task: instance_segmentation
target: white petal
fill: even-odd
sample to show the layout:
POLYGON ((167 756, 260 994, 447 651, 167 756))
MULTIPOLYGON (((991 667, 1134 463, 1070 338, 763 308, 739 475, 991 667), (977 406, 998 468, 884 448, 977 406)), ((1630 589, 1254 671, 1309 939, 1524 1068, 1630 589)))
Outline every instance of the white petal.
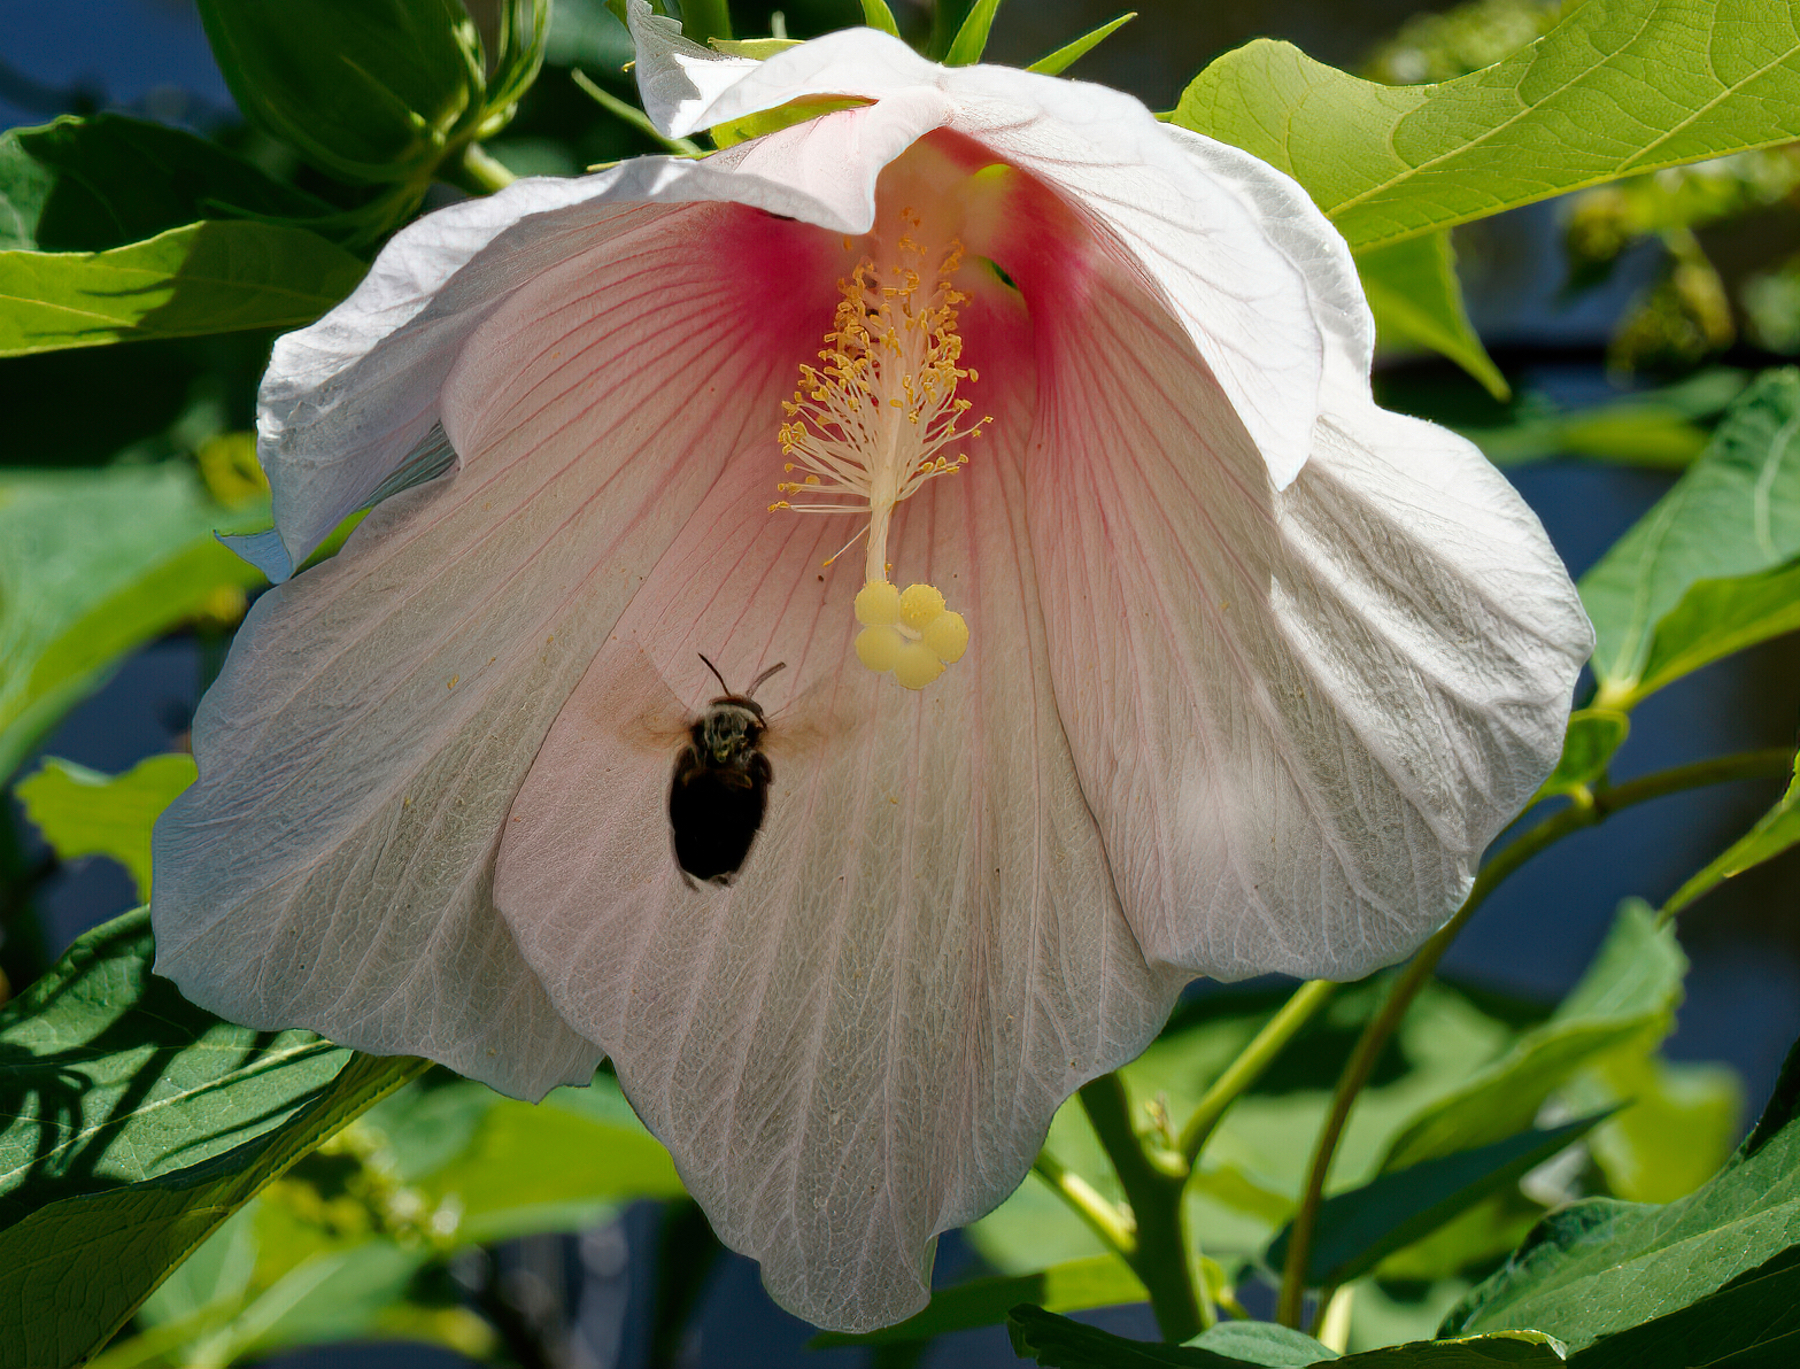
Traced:
POLYGON ((683 38, 679 21, 654 14, 646 0, 627 0, 627 20, 635 47, 634 70, 644 111, 656 126, 668 135, 683 136, 699 126, 688 117, 759 66, 754 59, 727 56, 683 38))
MULTIPOLYGON (((896 512, 895 574, 934 578, 978 629, 969 653, 923 694, 909 694, 854 663, 849 605, 859 553, 821 571, 854 520, 745 517, 767 501, 776 459, 728 473, 653 575, 557 722, 512 813, 498 869, 498 902, 562 1014, 606 1048, 636 1109, 664 1142, 725 1242, 763 1261, 765 1282, 780 1303, 822 1326, 862 1330, 896 1320, 925 1303, 934 1235, 987 1211, 1023 1178, 1057 1105, 1081 1082, 1137 1053, 1160 1025, 1182 976, 1149 972, 1121 916, 1050 696, 1015 466, 993 442, 957 477, 936 482, 896 512), (767 823, 732 889, 684 888, 672 864, 665 803, 676 742, 637 744, 635 715, 670 682, 691 706, 718 692, 696 657, 703 650, 738 688, 764 665, 788 662, 761 690, 771 710, 775 778, 767 823), (798 754, 781 750, 783 730, 804 737, 822 717, 828 740, 798 754)), ((1024 398, 1000 423, 1023 434, 1030 418, 1024 398)))
POLYGON ((264 567, 279 582, 346 517, 367 504, 442 418, 441 388, 468 337, 515 289, 607 241, 633 241, 633 235, 696 233, 702 220, 667 218, 678 206, 736 202, 846 233, 864 232, 871 218, 874 181, 882 166, 939 117, 931 109, 896 107, 859 112, 857 142, 819 146, 810 127, 790 129, 705 159, 641 158, 592 177, 569 180, 523 180, 488 198, 428 215, 395 236, 351 297, 311 327, 280 338, 259 399, 259 455, 272 482, 276 523, 287 557, 264 567))
POLYGON ((1043 473, 1031 485, 1032 542, 1040 564, 1058 700, 1087 796, 1101 824, 1126 912, 1150 956, 1225 979, 1276 970, 1303 976, 1355 977, 1407 953, 1461 901, 1480 853, 1555 762, 1572 684, 1591 640, 1574 591, 1533 515, 1476 450, 1444 429, 1378 411, 1357 386, 1332 387, 1311 460, 1287 492, 1272 491, 1244 434, 1164 316, 1133 286, 1117 278, 1093 293, 1085 327, 1061 327, 1050 346, 1043 473))
MULTIPOLYGON (((933 90, 947 97, 953 109, 946 125, 1048 184, 1077 207, 1149 276, 1238 411, 1278 488, 1288 485, 1310 454, 1324 360, 1322 326, 1367 358, 1373 332, 1346 246, 1296 183, 1251 157, 1194 135, 1169 132, 1134 98, 1104 87, 992 66, 945 68, 926 62, 889 35, 857 29, 837 32, 777 54, 706 102, 689 102, 679 132, 707 126, 811 96, 856 96, 883 103, 933 90)), ((815 119, 822 141, 841 113, 815 119)))
POLYGON ((522 1097, 589 1078, 600 1050, 560 1021, 492 905, 492 867, 506 812, 549 726, 622 608, 741 440, 767 445, 768 398, 815 339, 813 301, 802 326, 757 299, 753 283, 720 270, 735 235, 792 259, 768 234, 794 227, 745 211, 709 209, 707 230, 613 239, 542 272, 495 311, 467 343, 446 384, 445 427, 466 461, 458 473, 395 497, 370 514, 337 556, 258 601, 195 725, 199 780, 158 823, 153 909, 159 968, 201 1005, 261 1029, 303 1025, 365 1051, 422 1053, 522 1097))

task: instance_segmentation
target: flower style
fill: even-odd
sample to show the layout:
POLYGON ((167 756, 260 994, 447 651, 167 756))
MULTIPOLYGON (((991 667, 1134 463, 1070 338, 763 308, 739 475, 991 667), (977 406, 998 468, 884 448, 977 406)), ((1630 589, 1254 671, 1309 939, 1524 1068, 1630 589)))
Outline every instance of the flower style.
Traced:
POLYGON ((1440 428, 1375 408, 1368 387, 1372 325, 1345 245, 1294 183, 1246 154, 1165 125, 1115 91, 998 68, 941 69, 875 31, 840 32, 755 63, 695 49, 633 4, 647 111, 676 135, 787 107, 788 125, 702 158, 645 157, 579 180, 532 179, 425 217, 397 235, 349 301, 278 345, 262 392, 261 453, 274 487, 277 531, 247 549, 280 583, 257 602, 195 724, 200 780, 158 824, 154 910, 159 968, 197 1002, 253 1027, 307 1026, 364 1051, 421 1053, 520 1097, 587 1080, 603 1055, 727 1243, 760 1259, 774 1297, 822 1326, 868 1329, 924 1304, 935 1234, 984 1214, 1022 1179, 1055 1109, 1078 1085, 1137 1054, 1193 976, 1357 976, 1407 953, 1461 901, 1480 853, 1551 766, 1590 628, 1538 522, 1472 446, 1440 428), (645 720, 715 695, 702 651, 736 688, 785 661, 761 691, 775 773, 765 826, 733 886, 688 888, 671 859, 666 801, 674 749, 645 720), (376 504, 334 558, 288 578, 346 514, 376 504))

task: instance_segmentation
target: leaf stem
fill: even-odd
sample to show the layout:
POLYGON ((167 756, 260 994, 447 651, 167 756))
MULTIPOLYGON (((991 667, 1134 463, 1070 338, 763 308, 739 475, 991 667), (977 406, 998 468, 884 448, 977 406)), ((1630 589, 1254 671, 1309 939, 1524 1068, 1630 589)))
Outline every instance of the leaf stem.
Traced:
POLYGON ((1127 1260, 1135 1254, 1137 1243, 1135 1228, 1118 1207, 1093 1188, 1084 1177, 1068 1169, 1047 1150, 1040 1150, 1032 1168, 1088 1225, 1102 1241, 1127 1260))
POLYGON ((1342 1072, 1325 1122, 1319 1132, 1294 1220, 1283 1271, 1276 1318, 1284 1325, 1299 1328, 1317 1219, 1332 1161, 1350 1114, 1380 1055, 1408 1008, 1462 928, 1495 887, 1541 851, 1577 831, 1594 826, 1616 811, 1686 790, 1734 780, 1784 776, 1792 766, 1793 752, 1787 748, 1768 748, 1679 766, 1615 786, 1603 785, 1577 793, 1571 803, 1499 850, 1482 868, 1461 908, 1421 949, 1395 981, 1380 1011, 1366 1026, 1342 1072))
POLYGON ((1301 1028, 1327 1003, 1339 985, 1327 980, 1312 980, 1303 983, 1209 1088, 1186 1123, 1178 1147, 1191 1170, 1209 1138, 1233 1102, 1260 1077, 1301 1028))
POLYGON ((1115 1169, 1132 1211, 1136 1230, 1132 1250, 1121 1251, 1150 1295, 1150 1302, 1165 1342, 1180 1344, 1217 1321, 1209 1302, 1200 1296, 1196 1264, 1187 1242, 1182 1194, 1185 1178, 1153 1163, 1132 1124, 1129 1100, 1117 1073, 1107 1073, 1080 1088, 1079 1099, 1115 1169))

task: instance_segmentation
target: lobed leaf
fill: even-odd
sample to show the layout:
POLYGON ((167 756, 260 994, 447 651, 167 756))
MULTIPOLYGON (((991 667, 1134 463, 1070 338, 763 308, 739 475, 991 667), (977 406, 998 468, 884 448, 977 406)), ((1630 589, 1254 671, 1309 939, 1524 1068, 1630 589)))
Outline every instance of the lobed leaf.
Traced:
MULTIPOLYGON (((1646 672, 1661 625, 1701 581, 1762 575, 1800 556, 1800 370, 1789 368, 1764 373, 1731 407, 1704 454, 1677 483, 1581 580, 1580 590, 1598 637, 1592 664, 1599 683, 1598 705, 1627 708, 1648 693, 1646 672)), ((1679 658, 1701 663, 1721 643, 1691 651, 1698 634, 1691 610, 1673 624, 1669 641, 1658 654, 1658 684, 1673 678, 1672 665, 1679 658)), ((1787 620, 1776 605, 1761 616, 1748 612, 1737 616, 1732 640, 1742 643, 1752 634, 1743 629, 1751 618, 1774 629, 1787 620)), ((1766 608, 1766 584, 1745 584, 1740 591, 1766 608)))
POLYGON ((26 813, 61 860, 101 854, 120 862, 131 875, 141 899, 149 897, 151 869, 151 830, 157 815, 196 779, 192 756, 177 754, 148 757, 120 776, 107 776, 64 760, 49 757, 38 770, 18 783, 14 790, 26 813))
POLYGON ((358 258, 306 229, 257 222, 227 221, 194 223, 162 232, 151 238, 98 252, 0 251, 0 357, 145 339, 194 336, 252 329, 296 327, 312 321, 348 294, 367 269, 358 258))
POLYGON ((1180 125, 1240 146, 1296 177, 1357 249, 1396 242, 1618 177, 1800 139, 1800 21, 1791 8, 1754 0, 1589 0, 1547 35, 1493 66, 1435 85, 1390 88, 1316 62, 1288 44, 1260 39, 1215 60, 1187 87, 1173 116, 1180 125))

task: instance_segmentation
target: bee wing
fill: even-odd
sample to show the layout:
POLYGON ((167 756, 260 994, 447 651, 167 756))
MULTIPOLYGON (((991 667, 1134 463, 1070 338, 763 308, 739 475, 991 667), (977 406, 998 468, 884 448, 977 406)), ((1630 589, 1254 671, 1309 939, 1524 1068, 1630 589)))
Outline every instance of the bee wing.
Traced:
POLYGON ((690 739, 691 715, 642 648, 633 646, 631 655, 611 687, 590 706, 590 721, 619 738, 634 750, 670 756, 690 739))
POLYGON ((867 724, 868 708, 855 706, 838 673, 824 675, 770 717, 762 746, 773 759, 794 759, 814 755, 828 744, 849 741, 867 724))

